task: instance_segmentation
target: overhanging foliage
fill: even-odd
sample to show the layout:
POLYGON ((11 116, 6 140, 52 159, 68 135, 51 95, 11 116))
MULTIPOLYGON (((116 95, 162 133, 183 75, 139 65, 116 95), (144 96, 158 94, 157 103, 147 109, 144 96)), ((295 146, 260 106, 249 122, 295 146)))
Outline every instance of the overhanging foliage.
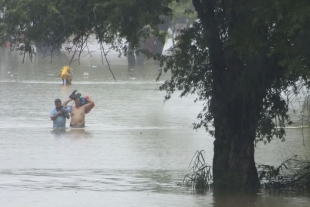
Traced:
POLYGON ((4 16, 1 20, 1 31, 2 41, 10 41, 13 45, 22 42, 27 45, 31 42, 39 46, 48 46, 57 49, 68 39, 72 39, 74 44, 78 46, 80 50, 87 50, 87 43, 89 35, 94 35, 99 42, 111 45, 117 50, 121 49, 124 45, 122 40, 130 41, 134 46, 138 45, 140 38, 147 37, 153 35, 161 38, 165 37, 157 30, 157 25, 163 22, 161 16, 171 16, 173 10, 168 7, 171 0, 154 1, 148 0, 50 0, 46 1, 34 0, 0 0, 0 7, 4 16))
MULTIPOLYGON (((237 97, 256 96, 263 93, 261 106, 259 123, 257 127, 257 140, 267 138, 269 142, 273 137, 284 139, 285 133, 284 127, 291 122, 288 115, 288 106, 291 92, 288 88, 294 88, 294 93, 298 93, 299 85, 309 86, 309 50, 306 45, 310 40, 310 5, 308 1, 271 1, 264 0, 260 1, 253 0, 249 1, 226 1, 222 0, 212 1, 200 1, 196 0, 197 8, 204 10, 203 6, 211 6, 211 2, 216 3, 215 18, 224 58, 225 71, 222 76, 228 83, 232 93, 225 94, 228 101, 237 97), (239 60, 233 64, 240 65, 236 68, 232 68, 232 59, 239 60)), ((213 97, 212 88, 214 73, 220 69, 212 67, 209 50, 213 43, 207 41, 208 31, 203 30, 204 21, 198 21, 191 28, 184 30, 178 38, 178 44, 172 49, 174 56, 162 57, 162 72, 171 71, 173 75, 171 79, 165 82, 161 89, 167 91, 167 100, 175 90, 182 90, 181 97, 193 93, 198 95, 197 99, 205 102, 203 110, 198 116, 199 123, 195 124, 195 128, 204 127, 213 134, 209 127, 213 120, 212 109, 210 105, 213 97)))

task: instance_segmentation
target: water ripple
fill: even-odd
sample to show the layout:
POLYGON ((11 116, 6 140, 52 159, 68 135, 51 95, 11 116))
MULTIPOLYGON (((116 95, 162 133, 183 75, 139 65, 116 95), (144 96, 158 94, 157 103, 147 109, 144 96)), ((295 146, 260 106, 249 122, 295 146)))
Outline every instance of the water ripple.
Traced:
POLYGON ((92 169, 24 169, 18 169, 14 170, 0 170, 0 188, 20 190, 22 189, 33 190, 76 190, 99 191, 132 191, 173 192, 179 192, 185 191, 189 189, 177 185, 177 181, 181 182, 183 178, 175 176, 180 176, 180 173, 176 172, 160 171, 123 171, 125 170, 116 171, 92 169))

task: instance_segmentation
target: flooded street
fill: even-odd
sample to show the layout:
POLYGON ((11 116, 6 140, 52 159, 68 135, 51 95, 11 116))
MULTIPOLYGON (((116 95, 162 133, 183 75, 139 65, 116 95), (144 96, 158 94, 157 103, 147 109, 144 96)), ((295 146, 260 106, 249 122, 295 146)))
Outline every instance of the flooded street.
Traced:
MULTIPOLYGON (((181 185, 184 177, 188 172, 188 166, 196 150, 205 150, 206 163, 212 164, 213 152, 213 138, 202 129, 195 131, 191 127, 202 107, 201 103, 194 103, 194 97, 178 98, 177 92, 170 101, 164 102, 165 93, 158 90, 160 84, 151 79, 147 80, 118 78, 116 82, 110 81, 100 81, 100 73, 91 73, 87 79, 77 75, 71 86, 60 86, 61 80, 55 75, 51 75, 49 70, 41 71, 35 78, 25 75, 40 69, 27 66, 17 69, 14 76, 6 76, 14 72, 2 64, 0 83, 0 101, 2 108, 0 115, 0 206, 13 207, 29 206, 34 207, 49 206, 74 207, 97 206, 212 206, 309 206, 310 196, 304 192, 295 193, 263 191, 258 197, 227 197, 215 198, 211 193, 204 195, 193 194, 191 190, 181 185), (86 117, 86 129, 77 129, 53 130, 49 115, 54 106, 54 99, 59 98, 64 102, 75 88, 84 95, 90 96, 95 103, 95 107, 86 117)), ((297 154, 309 157, 309 129, 288 129, 286 142, 275 140, 266 145, 259 143, 256 149, 256 161, 260 163, 278 165, 291 155, 297 154)), ((105 70, 105 76, 109 75, 105 70)))

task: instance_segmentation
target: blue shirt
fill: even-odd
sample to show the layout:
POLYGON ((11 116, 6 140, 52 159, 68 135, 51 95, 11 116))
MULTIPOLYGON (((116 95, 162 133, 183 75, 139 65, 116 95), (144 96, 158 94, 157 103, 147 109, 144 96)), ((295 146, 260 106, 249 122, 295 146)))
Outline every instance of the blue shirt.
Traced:
MULTIPOLYGON (((63 114, 60 115, 55 118, 55 120, 53 120, 53 127, 56 128, 65 128, 66 126, 66 116, 63 114)), ((51 112, 50 116, 52 117, 53 116, 57 114, 58 112, 56 108, 54 108, 51 112)), ((65 106, 64 109, 65 109, 69 112, 67 113, 70 113, 71 109, 70 107, 65 108, 65 106)))

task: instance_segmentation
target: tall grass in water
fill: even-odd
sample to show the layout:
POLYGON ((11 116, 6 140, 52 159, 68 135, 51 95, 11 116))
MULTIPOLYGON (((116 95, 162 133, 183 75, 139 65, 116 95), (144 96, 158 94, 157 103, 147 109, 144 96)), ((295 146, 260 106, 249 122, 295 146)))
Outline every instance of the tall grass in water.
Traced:
POLYGON ((187 186, 193 188, 191 189, 195 191, 198 193, 203 193, 207 190, 209 190, 212 184, 212 178, 213 180, 212 171, 212 167, 206 163, 205 162, 204 155, 205 151, 203 150, 199 151, 197 150, 192 159, 189 166, 189 173, 184 176, 183 183, 187 186))

